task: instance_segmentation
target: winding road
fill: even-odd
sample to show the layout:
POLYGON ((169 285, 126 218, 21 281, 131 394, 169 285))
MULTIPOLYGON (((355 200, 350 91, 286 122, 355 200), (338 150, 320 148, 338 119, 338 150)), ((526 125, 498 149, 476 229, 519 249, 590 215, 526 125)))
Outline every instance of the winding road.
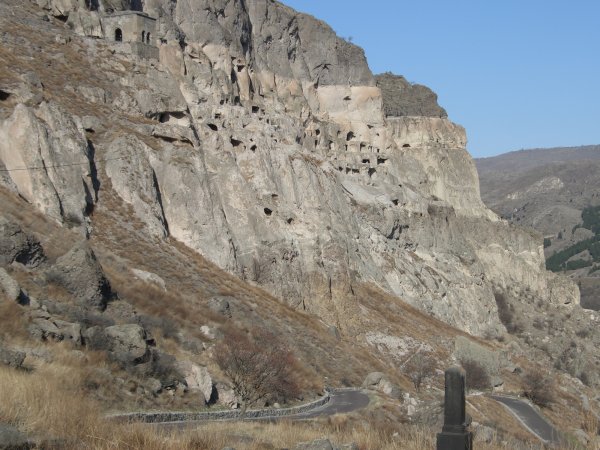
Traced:
POLYGON ((555 445, 561 444, 559 432, 534 408, 528 403, 519 399, 511 397, 495 395, 491 395, 490 397, 504 406, 519 420, 524 427, 546 444, 555 445))
POLYGON ((285 417, 288 418, 301 420, 324 416, 329 416, 340 413, 349 413, 363 408, 368 405, 370 400, 368 395, 361 391, 355 390, 339 390, 337 391, 333 391, 330 398, 330 401, 323 406, 309 412, 285 417))
MULTIPOLYGON (((295 412, 287 410, 287 414, 281 414, 283 410, 267 410, 249 411, 265 413, 258 416, 248 415, 244 420, 269 421, 274 422, 280 420, 308 420, 313 418, 331 416, 335 414, 352 412, 366 407, 370 401, 369 396, 361 390, 355 389, 330 390, 328 401, 322 405, 313 407, 309 404, 296 407, 304 412, 295 412), (269 415, 269 411, 273 411, 274 415, 269 415)), ((113 420, 145 422, 159 427, 168 428, 174 427, 181 428, 192 426, 208 421, 241 420, 234 415, 228 415, 224 416, 218 412, 213 414, 209 413, 200 413, 203 417, 193 413, 159 413, 148 413, 140 412, 127 414, 116 414, 109 417, 113 420)))

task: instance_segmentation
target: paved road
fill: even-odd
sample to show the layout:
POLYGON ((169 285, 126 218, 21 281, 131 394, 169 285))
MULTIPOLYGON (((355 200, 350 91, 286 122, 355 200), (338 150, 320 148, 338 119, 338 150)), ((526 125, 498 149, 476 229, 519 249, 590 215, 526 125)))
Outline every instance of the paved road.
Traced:
MULTIPOLYGON (((304 413, 282 416, 267 416, 256 418, 247 418, 243 420, 250 420, 271 422, 275 422, 281 420, 309 420, 313 418, 330 416, 340 413, 349 413, 364 408, 369 404, 370 400, 368 395, 359 390, 341 390, 331 392, 329 401, 324 405, 304 413)), ((211 421, 210 419, 199 421, 195 420, 160 422, 151 423, 154 426, 165 429, 180 428, 180 429, 187 428, 211 421)), ((241 419, 220 419, 226 421, 239 420, 241 419)))
POLYGON ((350 390, 346 391, 334 391, 331 395, 330 401, 325 405, 310 412, 291 416, 287 416, 287 418, 298 419, 306 419, 324 416, 330 416, 339 413, 349 413, 366 407, 370 402, 368 395, 360 391, 354 390, 350 390))
POLYGON ((541 416, 531 405, 524 401, 515 398, 495 395, 490 397, 507 407, 514 416, 532 433, 545 443, 552 444, 560 444, 559 432, 541 416))

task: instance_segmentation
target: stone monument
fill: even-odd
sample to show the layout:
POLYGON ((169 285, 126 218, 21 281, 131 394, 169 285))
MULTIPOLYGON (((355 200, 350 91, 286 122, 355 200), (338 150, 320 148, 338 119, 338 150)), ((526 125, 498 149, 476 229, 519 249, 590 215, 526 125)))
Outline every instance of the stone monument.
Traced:
POLYGON ((445 389, 444 422, 442 432, 437 435, 437 450, 472 450, 472 433, 466 429, 468 425, 467 420, 465 398, 466 382, 465 373, 463 369, 459 367, 451 367, 445 371, 445 389))

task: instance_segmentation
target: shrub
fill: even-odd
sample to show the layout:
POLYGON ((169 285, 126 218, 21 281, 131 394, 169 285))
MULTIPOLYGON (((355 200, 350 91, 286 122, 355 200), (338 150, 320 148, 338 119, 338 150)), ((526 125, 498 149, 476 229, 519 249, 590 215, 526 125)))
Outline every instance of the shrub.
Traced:
POLYGON ((491 387, 491 383, 490 378, 485 368, 481 364, 474 360, 469 359, 465 360, 461 360, 461 364, 464 369, 466 373, 466 381, 467 389, 471 390, 474 389, 487 389, 491 387))
POLYGON ((241 414, 244 415, 247 407, 259 401, 279 398, 286 399, 297 395, 298 391, 295 374, 296 361, 291 351, 281 339, 272 333, 258 328, 251 336, 237 332, 229 332, 221 343, 216 347, 214 352, 216 361, 225 374, 231 381, 233 390, 241 402, 241 414))
POLYGON ((546 407, 554 401, 553 387, 553 383, 550 377, 545 376, 540 370, 527 373, 524 378, 524 384, 525 386, 524 395, 535 404, 542 407, 546 407))
POLYGON ((176 358, 171 355, 161 352, 156 351, 153 355, 151 366, 151 375, 161 381, 163 386, 172 386, 184 379, 176 367, 176 358))
POLYGON ((160 317, 145 315, 143 314, 138 316, 138 322, 143 328, 157 330, 161 333, 164 338, 169 338, 173 339, 179 343, 179 331, 177 325, 174 320, 169 317, 162 316, 160 317))
POLYGON ((513 319, 513 314, 512 310, 511 305, 509 305, 504 295, 500 293, 495 293, 494 295, 498 310, 499 318, 502 323, 507 327, 512 323, 513 319))
POLYGON ((405 372, 412 381, 416 391, 419 392, 423 382, 432 377, 435 372, 435 361, 431 356, 421 351, 413 356, 407 363, 405 366, 405 372))

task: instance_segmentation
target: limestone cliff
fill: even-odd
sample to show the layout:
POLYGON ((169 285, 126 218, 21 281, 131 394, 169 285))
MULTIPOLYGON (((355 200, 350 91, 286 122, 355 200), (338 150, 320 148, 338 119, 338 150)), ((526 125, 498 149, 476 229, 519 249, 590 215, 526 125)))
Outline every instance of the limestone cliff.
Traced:
MULTIPOLYGON (((31 72, 40 73, 33 63, 13 63, 14 70, 2 78, 0 153, 1 182, 59 221, 79 222, 86 233, 94 233, 93 208, 110 188, 124 200, 155 238, 173 237, 239 277, 260 284, 286 302, 317 315, 351 333, 346 321, 361 311, 353 301, 353 283, 368 281, 445 321, 474 334, 502 333, 495 297, 502 294, 517 302, 525 292, 548 304, 578 304, 579 296, 576 286, 545 271, 541 239, 500 220, 481 203, 476 168, 466 149, 466 130, 448 120, 440 107, 437 114, 386 116, 382 96, 361 49, 337 37, 326 24, 271 0, 146 0, 137 5, 103 1, 91 8, 88 2, 49 0, 38 3, 56 16, 67 17, 67 26, 43 49, 54 70, 38 83, 31 83, 31 72), (158 33, 150 44, 115 42, 102 31, 102 15, 127 8, 138 9, 157 19, 158 33), (158 47, 158 59, 148 59, 147 47, 158 47), (55 73, 72 75, 58 80, 55 73)), ((40 36, 56 35, 56 26, 50 21, 40 36)))

